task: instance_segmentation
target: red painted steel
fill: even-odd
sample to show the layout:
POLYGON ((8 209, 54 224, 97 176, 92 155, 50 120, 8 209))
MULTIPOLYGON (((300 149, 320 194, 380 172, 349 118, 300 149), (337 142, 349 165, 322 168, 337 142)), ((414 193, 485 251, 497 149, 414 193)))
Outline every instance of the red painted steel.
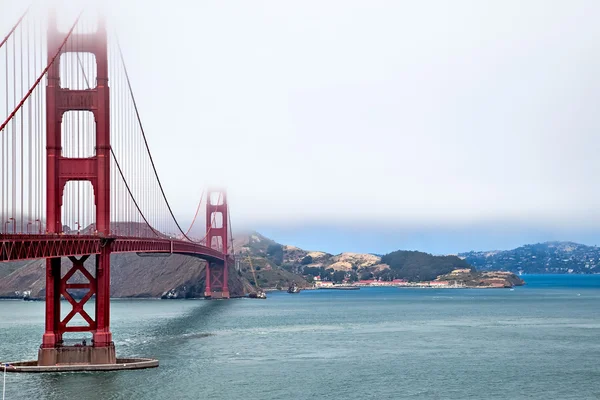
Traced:
POLYGON ((63 34, 57 31, 55 16, 49 18, 48 37, 48 60, 53 62, 48 70, 48 81, 46 90, 47 128, 47 233, 58 233, 62 232, 61 211, 64 188, 68 181, 79 180, 90 181, 94 190, 96 209, 96 229, 101 236, 110 236, 110 132, 107 41, 105 23, 100 20, 96 34, 84 34, 72 33, 67 42, 67 46, 61 47, 63 34), (63 114, 68 111, 84 110, 92 112, 96 122, 96 155, 88 158, 68 158, 62 156, 61 129, 63 114), (56 53, 64 53, 67 49, 71 52, 86 52, 94 54, 97 66, 97 84, 95 88, 84 90, 73 90, 60 87, 60 57, 56 57, 56 53))
MULTIPOLYGON (((110 233, 110 132, 107 37, 105 21, 99 20, 96 33, 72 33, 68 39, 67 46, 62 46, 64 40, 56 25, 56 15, 52 13, 49 18, 48 31, 48 61, 50 65, 47 75, 46 102, 47 117, 47 223, 46 228, 48 234, 58 234, 62 233, 61 212, 65 185, 69 181, 86 180, 91 182, 93 188, 96 207, 96 231, 101 236, 108 237, 110 233), (86 110, 93 113, 96 125, 96 154, 88 158, 69 158, 62 156, 61 127, 64 113, 73 110, 86 110), (61 77, 60 54, 68 52, 77 53, 91 53, 95 56, 97 75, 95 88, 84 90, 71 90, 60 86, 61 77)), ((96 303, 96 320, 92 322, 87 314, 82 314, 82 303, 74 303, 62 284, 59 293, 67 298, 73 307, 68 317, 78 313, 91 323, 87 328, 80 327, 77 331, 91 331, 94 336, 94 347, 104 347, 112 344, 112 338, 109 327, 110 257, 112 241, 99 242, 94 251, 85 254, 96 254, 96 276, 94 280, 96 303)), ((46 299, 48 316, 42 347, 47 348, 53 347, 61 342, 63 333, 69 331, 65 321, 56 324, 56 315, 60 315, 60 302, 57 297, 55 292, 46 291, 46 299)), ((47 286, 56 286, 56 281, 64 282, 60 277, 60 267, 57 275, 55 268, 60 259, 47 257, 47 286)), ((82 269, 83 262, 73 261, 73 266, 67 274, 82 269)), ((67 246, 66 250, 75 253, 79 252, 72 247, 67 246)), ((91 290, 89 296, 94 294, 91 290)))
MULTIPOLYGON (((149 229, 156 237, 123 236, 110 231, 110 201, 111 197, 110 180, 111 145, 110 140, 110 103, 108 73, 107 35, 104 21, 99 21, 96 33, 75 33, 77 20, 67 36, 57 30, 55 14, 50 14, 48 27, 46 105, 46 228, 43 234, 41 217, 35 220, 39 223, 39 234, 16 234, 16 220, 12 216, 13 234, 0 234, 0 262, 46 259, 46 310, 45 329, 42 340, 42 349, 50 353, 63 343, 63 335, 68 332, 92 332, 94 347, 114 350, 110 328, 110 258, 112 253, 150 253, 183 254, 207 260, 205 296, 216 298, 229 298, 228 267, 233 264, 229 251, 229 220, 227 198, 224 190, 208 191, 206 210, 206 244, 191 241, 183 231, 175 219, 156 173, 143 130, 141 131, 154 173, 169 213, 185 240, 174 239, 151 226, 144 216, 119 167, 118 171, 136 208, 149 229), (84 235, 63 233, 63 198, 66 184, 70 181, 89 181, 92 185, 95 208, 95 224, 84 235), (84 158, 63 156, 62 127, 64 114, 69 111, 88 111, 93 114, 95 123, 95 155, 84 158), (61 88, 61 53, 92 53, 96 63, 96 85, 85 90, 61 88), (95 296, 95 311, 92 316, 84 309, 85 303, 95 296), (61 319, 61 298, 66 299, 70 308, 65 317, 61 319), (95 255, 95 271, 89 273, 84 264, 95 255), (61 258, 69 258, 70 264, 63 275, 61 268, 61 258), (85 291, 81 300, 75 300, 73 290, 85 291), (72 325, 75 316, 81 317, 86 325, 72 325), (77 274, 82 275, 85 282, 71 280, 77 274)), ((40 81, 41 76, 20 103, 24 102, 40 81)), ((128 205, 117 202, 114 208, 118 210, 128 205)), ((27 225, 27 232, 34 223, 30 221, 27 225)), ((135 234, 142 236, 144 229, 135 234)), ((135 113, 139 118, 134 100, 135 113)), ((113 194, 121 195, 116 189, 113 194)), ((130 223, 128 218, 123 223, 130 223)))
POLYGON ((71 268, 60 281, 60 294, 72 305, 72 309, 60 323, 60 331, 71 332, 92 331, 96 329, 96 323, 84 309, 84 306, 96 292, 97 284, 96 278, 87 271, 84 266, 85 261, 89 258, 88 254, 78 259, 75 257, 69 257, 72 263, 71 268), (68 324, 77 313, 89 324, 86 326, 68 326, 68 324), (79 302, 73 298, 68 289, 87 289, 87 293, 82 298, 79 302), (78 270, 87 279, 88 283, 69 283, 69 281, 78 270))
POLYGON ((176 240, 115 236, 106 238, 98 236, 84 235, 6 235, 0 234, 0 262, 19 261, 46 258, 54 258, 100 254, 102 248, 110 244, 111 253, 126 253, 130 252, 141 253, 183 254, 218 263, 222 263, 226 256, 219 250, 209 248, 203 245, 191 242, 176 240))
POLYGON ((205 297, 210 297, 229 298, 230 296, 228 285, 228 220, 228 209, 226 192, 223 190, 209 190, 207 193, 206 218, 206 242, 208 247, 223 253, 225 258, 220 262, 208 262, 206 269, 205 297))
POLYGON ((46 311, 45 330, 42 340, 42 348, 51 348, 62 341, 62 333, 60 333, 60 307, 61 291, 60 287, 61 275, 61 263, 60 258, 46 258, 46 300, 45 307, 46 311))

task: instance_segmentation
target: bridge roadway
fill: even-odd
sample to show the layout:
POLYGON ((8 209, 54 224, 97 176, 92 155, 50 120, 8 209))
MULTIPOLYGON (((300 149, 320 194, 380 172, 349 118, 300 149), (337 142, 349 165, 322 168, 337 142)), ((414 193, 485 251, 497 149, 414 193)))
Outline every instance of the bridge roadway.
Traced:
POLYGON ((199 244, 187 241, 158 238, 147 238, 120 236, 103 237, 94 235, 40 234, 0 234, 0 262, 18 261, 45 258, 77 256, 99 254, 104 246, 110 243, 111 247, 111 253, 146 253, 181 254, 196 257, 212 262, 219 261, 223 262, 226 256, 218 250, 199 244))

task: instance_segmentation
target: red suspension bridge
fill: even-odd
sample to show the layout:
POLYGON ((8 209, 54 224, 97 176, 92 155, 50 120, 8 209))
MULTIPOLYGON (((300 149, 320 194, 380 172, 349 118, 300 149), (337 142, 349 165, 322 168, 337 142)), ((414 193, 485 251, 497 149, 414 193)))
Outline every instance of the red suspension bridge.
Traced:
POLYGON ((92 364, 109 364, 117 362, 110 327, 110 258, 113 253, 144 253, 185 254, 207 261, 205 297, 228 298, 228 266, 232 265, 233 255, 228 204, 225 191, 206 191, 205 202, 206 231, 203 238, 193 238, 190 234, 202 207, 200 202, 191 226, 184 230, 175 217, 158 175, 118 41, 108 33, 104 20, 81 13, 65 27, 58 26, 55 13, 43 14, 27 9, 0 43, 0 262, 46 258, 45 327, 38 359, 39 366, 70 363, 75 357, 64 343, 63 335, 70 332, 91 332, 94 344, 86 348, 85 362, 92 364), (92 316, 83 307, 92 299, 96 300, 92 316), (74 290, 87 291, 82 299, 75 299, 74 290), (78 273, 83 274, 85 283, 71 279, 78 273), (85 324, 74 324, 74 316, 81 317, 85 324), (66 299, 67 310, 61 310, 61 298, 66 299), (61 266, 61 257, 68 260, 68 267, 61 266))

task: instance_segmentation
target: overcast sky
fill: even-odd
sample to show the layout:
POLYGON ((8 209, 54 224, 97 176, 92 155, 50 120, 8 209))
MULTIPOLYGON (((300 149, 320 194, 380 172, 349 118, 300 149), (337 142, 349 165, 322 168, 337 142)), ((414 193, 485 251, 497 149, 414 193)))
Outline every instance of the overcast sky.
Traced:
MULTIPOLYGON (((213 184, 228 187, 234 229, 261 229, 279 241, 331 251, 387 251, 403 247, 449 253, 476 248, 503 248, 538 240, 579 239, 593 245, 600 234, 599 144, 600 56, 600 1, 497 0, 429 1, 334 0, 194 1, 111 0, 111 17, 119 35, 153 154, 169 198, 181 220, 190 221, 202 188, 213 184)), ((0 0, 3 10, 16 10, 21 0, 0 0)), ((6 32, 8 11, 0 22, 6 32)))

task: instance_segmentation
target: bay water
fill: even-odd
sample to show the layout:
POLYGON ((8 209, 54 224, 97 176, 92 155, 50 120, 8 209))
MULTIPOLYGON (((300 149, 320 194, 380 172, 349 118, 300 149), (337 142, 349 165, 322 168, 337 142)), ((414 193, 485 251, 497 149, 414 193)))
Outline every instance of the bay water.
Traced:
MULTIPOLYGON (((270 293, 268 300, 238 299, 223 301, 187 300, 112 300, 112 330, 119 357, 152 357, 160 359, 160 368, 148 370, 90 373, 7 374, 6 399, 429 399, 600 399, 600 275, 524 275, 527 286, 510 289, 462 289, 366 288, 356 291, 315 290, 292 295, 284 292, 270 293)), ((13 361, 36 358, 44 326, 44 302, 0 301, 0 361, 13 361)))

